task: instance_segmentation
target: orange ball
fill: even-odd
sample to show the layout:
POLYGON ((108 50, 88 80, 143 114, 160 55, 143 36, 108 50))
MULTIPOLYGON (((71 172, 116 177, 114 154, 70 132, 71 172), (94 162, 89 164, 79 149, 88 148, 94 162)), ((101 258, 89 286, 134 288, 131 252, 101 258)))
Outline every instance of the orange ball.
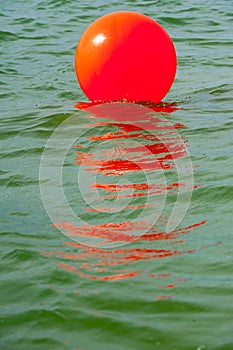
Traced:
POLYGON ((91 101, 116 101, 124 99, 129 102, 136 101, 151 101, 155 103, 160 102, 167 93, 173 83, 176 72, 176 53, 172 40, 162 26, 152 19, 142 14, 135 12, 123 11, 108 14, 98 19, 89 26, 83 34, 76 49, 75 62, 76 75, 82 90, 91 101))

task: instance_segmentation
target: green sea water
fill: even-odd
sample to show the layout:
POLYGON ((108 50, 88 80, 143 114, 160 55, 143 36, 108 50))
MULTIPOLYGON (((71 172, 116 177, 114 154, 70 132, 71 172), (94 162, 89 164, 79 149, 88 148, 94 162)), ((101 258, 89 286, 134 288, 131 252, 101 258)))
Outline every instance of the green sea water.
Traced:
MULTIPOLYGON (((128 0, 124 2, 58 0, 0 1, 1 78, 1 135, 1 210, 0 349, 7 350, 126 350, 130 349, 195 350, 229 350, 233 349, 232 204, 232 150, 232 98, 233 94, 232 57, 232 2, 226 0, 150 1, 128 0), (158 222, 139 241, 105 250, 79 245, 84 228, 76 227, 76 242, 62 234, 47 214, 41 198, 39 177, 42 154, 49 139, 62 123, 72 120, 71 129, 76 128, 82 135, 70 148, 64 160, 64 192, 70 205, 78 216, 93 225, 93 236, 97 228, 124 227, 124 233, 130 230, 129 222, 134 223, 145 201, 138 183, 146 183, 148 174, 127 172, 126 180, 131 182, 136 195, 127 204, 127 209, 117 211, 114 215, 91 211, 86 199, 92 198, 99 206, 102 198, 95 200, 89 187, 84 184, 85 196, 79 188, 77 173, 83 156, 89 155, 83 169, 87 182, 94 165, 92 154, 97 155, 99 146, 104 153, 103 137, 114 135, 106 146, 107 168, 112 174, 98 173, 99 193, 104 196, 107 208, 116 199, 113 184, 121 181, 122 175, 116 176, 112 160, 122 144, 129 150, 138 139, 148 139, 146 130, 140 131, 138 136, 134 136, 135 131, 119 128, 119 121, 110 122, 106 117, 93 118, 91 112, 73 108, 77 102, 87 101, 77 83, 73 64, 76 46, 81 35, 90 23, 104 14, 119 10, 138 11, 155 19, 165 28, 173 40, 177 51, 178 62, 177 77, 165 100, 167 108, 153 111, 152 119, 165 118, 177 131, 186 146, 192 163, 194 180, 192 198, 188 211, 172 235, 167 234, 164 228, 177 194, 174 184, 178 182, 176 170, 165 167, 162 172, 170 185, 163 211, 158 222)), ((62 227, 73 232, 72 221, 63 217, 60 208, 62 227)), ((52 179, 53 207, 59 201, 52 179)), ((139 150, 135 155, 135 163, 142 161, 139 150)), ((133 229, 142 229, 136 225, 133 229)))

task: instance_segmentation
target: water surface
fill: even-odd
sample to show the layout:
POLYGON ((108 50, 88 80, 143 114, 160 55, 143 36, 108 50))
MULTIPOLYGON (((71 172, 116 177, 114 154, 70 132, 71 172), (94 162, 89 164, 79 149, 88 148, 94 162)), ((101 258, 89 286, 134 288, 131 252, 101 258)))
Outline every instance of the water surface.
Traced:
MULTIPOLYGON (((0 344, 2 349, 65 349, 72 350, 185 349, 233 349, 232 296, 233 291, 232 270, 232 27, 232 3, 226 0, 208 1, 126 1, 123 6, 120 2, 57 0, 25 2, 21 0, 11 2, 2 0, 0 7, 1 24, 1 191, 2 195, 1 214, 1 311, 0 344), (165 100, 167 108, 153 110, 152 125, 156 118, 165 118, 183 139, 191 158, 194 171, 193 194, 189 209, 183 220, 171 235, 165 231, 166 222, 177 195, 177 173, 158 141, 149 137, 151 128, 144 125, 142 130, 127 129, 126 124, 103 117, 91 119, 88 111, 74 108, 75 103, 87 100, 77 84, 73 64, 76 45, 82 33, 91 22, 102 15, 117 10, 135 10, 150 16, 163 25, 173 40, 178 54, 178 68, 176 80, 165 100), (42 204, 39 186, 39 167, 42 154, 49 137, 60 124, 70 118, 77 118, 77 125, 83 136, 69 150, 64 165, 64 190, 74 211, 97 226, 106 240, 110 228, 103 223, 112 223, 111 232, 118 230, 129 236, 129 230, 135 232, 141 226, 129 226, 146 205, 146 197, 167 194, 164 209, 156 226, 142 235, 138 241, 108 250, 103 250, 81 245, 62 234, 48 216, 42 204), (105 162, 94 186, 109 206, 120 194, 127 200, 127 195, 134 195, 127 208, 107 216, 91 209, 79 194, 77 187, 77 170, 84 165, 88 175, 99 164, 90 154, 95 146, 102 146, 107 137, 109 142, 105 162), (155 161, 160 159, 160 174, 165 173, 166 186, 158 187, 162 176, 152 187, 146 187, 146 177, 130 164, 116 162, 116 152, 123 146, 142 165, 143 149, 135 148, 140 139, 153 151, 155 161), (121 177, 122 166, 132 185, 122 184, 117 193, 115 185, 121 177), (85 157, 86 163, 80 163, 85 157)), ((69 220, 62 220, 63 229, 74 233, 76 229, 69 220)), ((176 149, 175 153, 180 160, 185 155, 176 149)), ((78 234, 88 233, 79 228, 78 234)))

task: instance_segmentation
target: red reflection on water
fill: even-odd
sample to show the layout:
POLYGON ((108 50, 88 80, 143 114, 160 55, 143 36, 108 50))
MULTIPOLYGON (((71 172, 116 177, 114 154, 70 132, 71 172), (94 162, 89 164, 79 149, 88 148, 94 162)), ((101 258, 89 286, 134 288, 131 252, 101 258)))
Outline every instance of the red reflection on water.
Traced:
MULTIPOLYGON (((119 176, 126 173, 130 172, 145 171, 145 172, 164 169, 173 169, 174 167, 173 162, 169 162, 183 157, 187 155, 186 150, 180 145, 175 146, 172 154, 164 145, 158 144, 153 145, 139 146, 132 148, 123 148, 122 151, 118 148, 118 152, 129 154, 132 156, 134 152, 138 154, 134 156, 135 160, 134 162, 129 159, 95 159, 95 155, 91 153, 87 152, 76 152, 76 164, 88 167, 92 168, 85 171, 92 171, 94 170, 99 173, 103 173, 105 175, 112 175, 119 176), (154 155, 163 154, 168 153, 155 158, 146 158, 145 155, 148 151, 149 152, 154 155)), ((98 157, 102 156, 98 153, 98 157)))
MULTIPOLYGON (((87 138, 91 141, 97 142, 122 140, 118 144, 118 148, 108 149, 103 151, 101 150, 96 154, 92 153, 89 149, 87 153, 84 149, 76 151, 76 164, 87 167, 85 171, 95 171, 104 175, 108 175, 120 176, 125 173, 142 171, 147 172, 158 170, 166 170, 174 168, 174 161, 188 155, 184 142, 175 132, 175 128, 184 128, 185 126, 180 123, 172 124, 168 121, 155 116, 151 116, 147 109, 132 110, 127 104, 122 109, 122 113, 119 112, 119 105, 115 104, 111 105, 110 114, 105 109, 105 104, 97 110, 90 108, 97 105, 97 103, 86 103, 80 107, 94 113, 91 118, 111 119, 111 123, 100 121, 96 123, 89 123, 86 127, 103 126, 110 126, 118 129, 117 131, 109 132, 99 135, 92 135, 87 138), (130 146, 127 140, 132 140, 136 145, 130 146), (154 142, 152 143, 140 144, 141 141, 154 142), (126 157, 130 155, 130 160, 126 157), (124 119, 124 123, 120 122, 124 119)), ((163 105, 161 106, 156 106, 157 109, 161 108, 168 113, 173 112, 173 106, 171 110, 169 105, 163 105)))
MULTIPOLYGON (((105 200, 106 199, 124 199, 129 198, 129 199, 146 197, 162 194, 166 192, 168 194, 176 194, 177 190, 179 191, 181 187, 186 187, 186 191, 188 189, 185 183, 177 182, 178 183, 166 184, 151 184, 141 183, 127 184, 123 185, 111 183, 110 184, 100 183, 93 184, 90 188, 100 189, 106 192, 112 194, 101 194, 101 198, 105 200), (134 193, 123 193, 127 190, 134 190, 134 193)), ((140 205, 128 205, 123 207, 119 206, 117 207, 118 211, 125 209, 132 209, 136 210, 139 209, 152 207, 152 205, 150 204, 145 203, 140 205)), ((88 208, 84 208, 84 211, 93 212, 97 212, 99 211, 94 209, 88 208)), ((111 208, 102 208, 102 211, 111 212, 111 210, 111 208)), ((198 186, 194 184, 193 188, 197 188, 198 186)), ((113 211, 116 209, 114 207, 112 210, 113 211)), ((93 200, 98 198, 94 197, 93 200)))
POLYGON ((174 167, 168 164, 161 164, 156 160, 137 160, 137 163, 134 162, 127 159, 123 159, 101 160, 95 160, 93 156, 88 153, 83 153, 76 157, 76 164, 84 166, 91 167, 85 171, 93 171, 93 170, 106 176, 112 175, 116 176, 120 176, 129 172, 148 171, 160 170, 161 168, 166 169, 174 167))
MULTIPOLYGON (((143 102, 140 104, 151 109, 156 112, 172 113, 173 112, 179 109, 176 102, 170 103, 163 102, 158 104, 151 103, 147 102, 143 102)), ((95 101, 91 102, 79 102, 74 105, 74 107, 81 110, 85 110, 91 107, 96 106, 102 104, 106 104, 106 102, 98 101, 95 101)), ((141 103, 136 103, 139 104, 141 103)))
MULTIPOLYGON (((140 127, 128 124, 115 123, 111 123, 111 126, 117 127, 124 131, 109 132, 104 135, 89 136, 89 139, 93 141, 97 141, 112 140, 124 138, 139 138, 152 141, 159 141, 158 137, 164 136, 164 134, 156 134, 157 136, 150 134, 142 134, 141 131, 146 130, 151 132, 154 131, 167 131, 166 135, 173 135, 174 129, 182 128, 186 127, 182 124, 178 123, 171 125, 170 123, 167 125, 161 124, 161 119, 154 119, 153 122, 158 124, 148 124, 145 122, 140 121, 140 127), (139 131, 139 133, 131 133, 135 131, 139 131)), ((100 122, 96 123, 92 123, 91 126, 94 127, 105 126, 109 126, 109 123, 105 122, 100 122)), ((165 140, 175 140, 175 138, 170 137, 165 140)))
MULTIPOLYGON (((107 281, 115 281, 136 276, 145 274, 145 271, 142 269, 141 262, 150 260, 167 258, 195 252, 196 250, 187 249, 183 250, 168 248, 149 248, 141 247, 142 243, 146 241, 164 241, 169 240, 172 244, 179 236, 189 234, 192 229, 207 223, 203 221, 183 228, 175 230, 174 233, 156 232, 146 234, 139 238, 137 242, 138 247, 120 248, 110 250, 85 246, 74 242, 63 242, 68 247, 75 248, 75 251, 69 252, 60 251, 52 252, 43 252, 42 254, 49 257, 52 256, 62 261, 57 263, 58 266, 81 277, 92 280, 107 281), (140 263, 140 268, 138 269, 137 263, 140 263), (120 270, 119 266, 123 266, 120 270)), ((166 279, 174 279, 171 273, 151 273, 145 275, 149 278, 166 279)), ((170 289, 185 281, 185 279, 180 278, 166 284, 157 286, 161 289, 170 289)), ((75 228, 75 226, 67 223, 60 223, 62 227, 67 229, 68 233, 74 229, 76 235, 83 235, 82 228, 75 228)), ((94 228, 85 234, 93 234, 94 228)), ((128 235, 124 237, 128 240, 128 235)))
MULTIPOLYGON (((73 242, 64 242, 64 245, 71 249, 76 249, 72 251, 41 252, 44 256, 56 258, 59 262, 55 263, 58 267, 75 274, 83 278, 95 281, 111 282, 132 278, 139 276, 156 279, 158 290, 162 289, 168 292, 180 284, 186 282, 186 278, 178 278, 170 273, 147 273, 145 268, 143 262, 169 258, 185 254, 189 254, 198 251, 194 249, 188 249, 182 250, 180 245, 178 250, 171 247, 167 248, 151 248, 146 247, 144 242, 151 241, 163 242, 168 240, 171 245, 176 243, 179 237, 190 233, 193 228, 203 225, 207 222, 203 221, 181 228, 176 230, 172 233, 158 232, 155 229, 139 238, 137 242, 132 246, 125 248, 119 248, 110 250, 85 246, 81 244, 73 242)), ((63 223, 62 226, 67 228, 69 231, 74 229, 76 234, 81 231, 73 225, 63 223)), ((158 301, 164 299, 171 299, 172 295, 159 295, 153 300, 158 301)))
POLYGON ((114 275, 105 276, 99 277, 93 275, 89 275, 82 272, 74 266, 68 265, 70 264, 61 263, 56 265, 66 270, 67 271, 74 273, 80 276, 81 277, 93 280, 104 281, 109 281, 113 280, 114 281, 131 277, 133 277, 139 273, 140 273, 140 271, 136 271, 125 273, 124 272, 114 275))
MULTIPOLYGON (((91 188, 100 189, 104 190, 106 192, 113 193, 117 193, 117 195, 113 194, 114 195, 102 195, 103 200, 104 199, 128 198, 137 197, 144 197, 159 194, 170 191, 168 193, 173 194, 172 190, 177 190, 178 188, 186 186, 185 183, 181 183, 163 184, 154 184, 140 183, 128 184, 124 185, 116 184, 110 183, 112 184, 97 183, 91 186, 91 188), (119 192, 125 192, 123 191, 128 190, 130 189, 136 191, 141 191, 139 192, 135 192, 128 194, 119 195, 119 192)), ((139 207, 144 207, 144 205, 140 206, 141 205, 133 207, 136 209, 141 208, 139 207)), ((195 189, 198 186, 194 186, 195 189)), ((128 209, 131 206, 127 206, 128 209)))
MULTIPOLYGON (((155 226, 145 234, 135 237, 134 231, 145 232, 146 221, 129 221, 123 220, 119 223, 112 222, 102 224, 84 225, 77 227, 73 223, 63 222, 54 223, 53 226, 62 229, 68 237, 72 237, 76 240, 85 237, 100 239, 100 244, 111 243, 129 243, 139 239, 127 248, 107 249, 90 247, 72 242, 64 242, 67 248, 76 250, 69 252, 60 251, 54 252, 43 252, 47 256, 52 256, 59 260, 57 266, 84 278, 97 281, 116 281, 141 275, 166 281, 159 284, 158 288, 167 290, 175 288, 179 283, 186 282, 183 278, 176 278, 170 273, 147 273, 143 266, 143 262, 169 258, 195 252, 195 249, 182 249, 182 244, 189 233, 196 227, 206 224, 206 220, 186 227, 177 229, 170 233, 158 231, 155 226), (152 246, 151 242, 156 242, 156 248, 152 246)), ((133 116, 130 109, 125 106, 124 114, 114 113, 110 116, 104 109, 104 105, 97 112, 93 108, 94 116, 90 116, 90 122, 85 127, 99 127, 110 126, 118 129, 117 131, 104 133, 93 135, 87 137, 88 142, 94 143, 117 140, 117 147, 95 153, 91 151, 86 151, 85 146, 77 145, 75 164, 87 167, 83 170, 100 173, 104 176, 112 175, 117 176, 127 173, 147 172, 157 170, 170 170, 174 168, 174 161, 187 156, 187 151, 183 142, 178 138, 174 129, 184 128, 184 124, 178 123, 172 124, 154 116, 147 116, 143 121, 141 112, 134 111, 133 116), (147 144, 130 145, 136 139, 142 141, 147 144), (132 159, 119 159, 127 155, 132 155, 132 159), (105 118, 114 120, 110 123, 101 120, 105 118), (102 119, 93 124, 93 119, 102 119), (138 125, 133 125, 135 119, 138 125), (127 124, 121 122, 127 120, 127 124)), ((168 184, 151 184, 135 182, 130 184, 117 185, 113 183, 104 183, 98 182, 94 183, 89 187, 105 192, 103 199, 127 198, 128 196, 134 198, 159 194, 166 192, 172 193, 187 185, 185 183, 175 182, 168 184), (132 194, 123 193, 127 190, 134 190, 132 194)), ((178 109, 175 104, 147 105, 153 111, 165 113, 170 113, 178 109)), ((75 107, 92 112, 91 107, 99 106, 99 102, 93 103, 80 102, 75 107)), ((150 208, 150 205, 144 203, 128 205, 121 210, 150 208)), ((99 213, 96 209, 87 207, 82 209, 89 213, 99 213)), ((169 299, 172 296, 160 295, 154 300, 169 299)), ((118 107, 113 104, 113 109, 118 107)), ((111 208, 106 208, 110 212, 111 208)))
MULTIPOLYGON (((77 227, 73 224, 64 222, 53 224, 51 225, 58 228, 61 228, 65 230, 67 236, 74 237, 86 237, 107 238, 111 242, 125 242, 123 243, 131 242, 137 239, 138 243, 140 241, 155 241, 168 240, 173 241, 180 237, 180 236, 189 234, 191 229, 203 225, 208 221, 205 220, 198 223, 193 224, 186 227, 177 229, 169 233, 165 232, 160 232, 155 229, 157 228, 152 228, 149 233, 145 234, 138 238, 133 235, 133 233, 135 230, 139 231, 140 229, 143 231, 146 224, 147 223, 142 221, 114 223, 101 224, 97 225, 85 225, 77 227), (131 231, 132 235, 129 235, 131 231)), ((99 252, 107 254, 112 254, 112 252, 123 252, 128 251, 119 249, 110 251, 99 248, 86 248, 90 251, 99 252)), ((155 250, 147 249, 139 249, 137 250, 140 254, 142 252, 159 253, 155 248, 155 250)), ((76 243, 70 243, 70 245, 79 248, 82 246, 76 243)), ((171 251, 170 250, 166 250, 161 253, 170 255, 171 251)), ((176 251, 172 251, 172 255, 177 254, 176 251)), ((194 251, 186 251, 187 252, 192 252, 194 251)))
MULTIPOLYGON (((145 203, 143 204, 135 205, 119 206, 117 208, 120 212, 120 210, 131 209, 136 210, 141 209, 148 208, 152 207, 152 205, 145 203)), ((91 213, 98 213, 99 211, 99 210, 92 208, 86 207, 88 208, 83 208, 83 211, 91 213)), ((106 207, 102 207, 102 211, 105 212, 115 212, 116 209, 114 208, 106 207)), ((107 198, 105 195, 103 198, 107 198)), ((127 196, 123 197, 126 198, 127 196)), ((114 198, 116 198, 115 196, 114 198)))
POLYGON ((134 222, 128 221, 118 223, 107 223, 96 225, 91 225, 85 224, 82 226, 76 227, 73 223, 69 223, 65 222, 51 224, 56 228, 66 230, 66 235, 74 238, 86 236, 87 237, 106 239, 102 244, 109 242, 131 242, 138 238, 134 236, 133 233, 136 229, 137 231, 142 230, 142 232, 147 225, 145 221, 138 221, 134 222), (129 233, 132 232, 132 235, 129 233))
POLYGON ((149 241, 162 240, 172 240, 178 238, 182 235, 186 235, 189 234, 191 229, 205 224, 208 221, 204 220, 202 221, 188 226, 184 228, 181 228, 177 229, 170 233, 162 232, 149 233, 143 236, 143 240, 149 241))

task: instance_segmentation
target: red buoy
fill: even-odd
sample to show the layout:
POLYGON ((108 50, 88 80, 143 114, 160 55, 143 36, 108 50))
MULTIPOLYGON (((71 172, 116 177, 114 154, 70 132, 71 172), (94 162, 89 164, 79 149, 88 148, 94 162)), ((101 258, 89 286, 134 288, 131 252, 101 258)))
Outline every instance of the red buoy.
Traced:
POLYGON ((172 85, 176 74, 176 53, 172 40, 162 26, 152 19, 142 14, 135 12, 123 11, 108 14, 98 19, 89 26, 83 34, 76 49, 75 62, 76 75, 82 90, 91 101, 112 101, 125 100, 129 102, 148 101, 159 103, 168 92, 172 85))

